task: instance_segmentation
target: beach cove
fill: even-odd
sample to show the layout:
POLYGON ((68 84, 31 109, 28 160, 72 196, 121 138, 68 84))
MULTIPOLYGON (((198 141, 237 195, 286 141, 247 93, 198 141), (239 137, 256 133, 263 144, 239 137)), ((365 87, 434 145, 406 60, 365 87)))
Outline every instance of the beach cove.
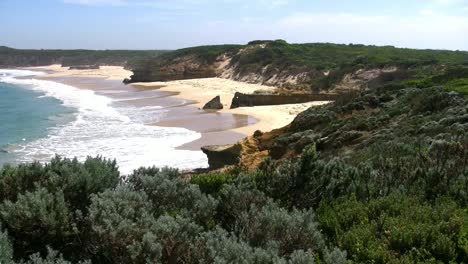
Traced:
MULTIPOLYGON (((255 130, 268 131, 288 125, 294 119, 297 114, 314 105, 320 105, 327 102, 314 102, 302 104, 269 106, 245 107, 229 109, 230 104, 235 92, 252 93, 259 90, 266 91, 274 91, 274 87, 239 82, 218 78, 199 79, 165 82, 139 83, 124 85, 121 80, 128 77, 133 73, 120 67, 112 66, 103 66, 99 69, 81 70, 70 70, 59 65, 54 65, 45 67, 30 67, 26 69, 46 73, 34 78, 54 82, 80 89, 93 91, 96 95, 110 98, 112 107, 132 122, 136 122, 146 129, 151 128, 155 129, 170 130, 177 128, 181 129, 184 139, 174 140, 170 147, 175 149, 174 153, 183 153, 193 158, 188 158, 189 162, 181 162, 180 159, 187 159, 184 155, 173 154, 171 165, 183 169, 193 169, 207 166, 207 159, 200 150, 201 146, 232 144, 252 134, 255 130), (225 109, 218 111, 205 111, 201 109, 205 103, 219 95, 225 109)), ((146 153, 143 164, 135 164, 130 167, 136 167, 148 164, 159 165, 157 152, 164 155, 163 149, 149 150, 147 145, 140 150, 133 148, 134 152, 146 153)), ((167 164, 167 156, 160 163, 167 164)), ((151 137, 149 133, 144 137, 151 137)))

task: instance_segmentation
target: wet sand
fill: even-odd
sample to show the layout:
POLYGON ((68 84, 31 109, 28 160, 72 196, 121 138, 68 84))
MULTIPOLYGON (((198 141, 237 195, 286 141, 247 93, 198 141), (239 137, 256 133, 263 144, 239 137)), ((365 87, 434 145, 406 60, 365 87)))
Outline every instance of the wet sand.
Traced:
POLYGON ((247 115, 213 112, 201 110, 196 107, 192 106, 196 101, 183 99, 178 97, 179 92, 167 91, 160 90, 163 85, 155 86, 125 85, 120 81, 100 78, 98 77, 73 77, 61 76, 57 77, 43 76, 37 78, 54 81, 80 88, 93 90, 96 94, 106 96, 114 100, 113 105, 117 107, 135 106, 136 107, 160 107, 157 114, 154 114, 145 120, 145 124, 167 127, 181 127, 201 133, 201 138, 193 142, 188 143, 178 147, 178 149, 191 150, 200 150, 201 146, 212 145, 232 144, 244 138, 244 134, 233 132, 232 130, 257 123, 256 119, 247 115))
POLYGON ((216 96, 220 96, 224 109, 220 110, 219 113, 245 115, 255 118, 258 121, 242 127, 232 129, 231 131, 240 133, 247 136, 251 135, 257 130, 266 132, 283 127, 291 123, 298 114, 313 106, 317 106, 330 103, 326 101, 318 101, 298 104, 276 105, 245 107, 230 109, 231 102, 236 92, 247 93, 253 93, 257 91, 269 92, 273 92, 278 88, 257 84, 253 84, 218 78, 205 78, 201 79, 197 79, 173 81, 165 82, 137 83, 137 85, 149 87, 164 85, 161 90, 166 91, 179 92, 175 97, 184 98, 189 98, 197 102, 193 105, 199 108, 216 96))
POLYGON ((144 124, 166 127, 181 127, 202 133, 201 138, 195 141, 178 147, 184 149, 197 150, 204 145, 231 144, 252 134, 257 130, 265 132, 289 125, 299 113, 313 106, 323 105, 330 102, 314 102, 299 104, 247 107, 228 109, 235 92, 250 93, 257 91, 273 92, 277 88, 258 84, 252 84, 218 78, 210 78, 163 82, 123 84, 122 80, 129 77, 132 73, 120 67, 114 66, 104 66, 100 69, 90 70, 68 70, 57 65, 42 67, 31 67, 26 69, 48 72, 40 78, 58 81, 80 88, 91 89, 100 94, 111 97, 117 106, 123 106, 127 105, 153 109, 160 106, 161 111, 147 118, 144 124), (225 108, 217 112, 207 112, 200 109, 203 105, 214 97, 219 95, 225 108))

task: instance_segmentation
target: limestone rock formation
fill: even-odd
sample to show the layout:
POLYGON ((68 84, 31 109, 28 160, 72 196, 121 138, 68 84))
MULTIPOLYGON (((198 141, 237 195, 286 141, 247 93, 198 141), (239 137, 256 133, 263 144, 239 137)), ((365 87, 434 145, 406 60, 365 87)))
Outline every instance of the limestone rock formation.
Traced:
POLYGON ((237 165, 239 162, 241 147, 238 143, 233 145, 223 145, 207 146, 200 148, 207 156, 209 165, 211 170, 222 168, 229 165, 237 165))
POLYGON ((217 96, 204 105, 203 109, 206 110, 218 110, 223 109, 223 105, 222 105, 220 96, 217 96))

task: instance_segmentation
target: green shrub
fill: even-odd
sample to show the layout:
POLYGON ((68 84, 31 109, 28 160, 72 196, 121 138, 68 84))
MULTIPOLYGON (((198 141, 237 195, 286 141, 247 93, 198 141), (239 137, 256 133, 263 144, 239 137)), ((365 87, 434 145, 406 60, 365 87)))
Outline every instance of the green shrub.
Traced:
POLYGON ((465 235, 468 218, 467 212, 459 207, 456 203, 448 199, 438 199, 435 204, 425 203, 418 198, 397 194, 393 194, 385 198, 373 199, 367 202, 359 202, 355 198, 347 199, 340 199, 331 203, 322 203, 317 212, 317 219, 325 235, 334 244, 339 245, 348 252, 349 258, 356 262, 395 263, 405 260, 414 263, 435 260, 446 263, 459 261, 466 258, 466 253, 462 249, 465 244, 460 242, 459 237, 465 235))
POLYGON ((191 183, 199 186, 200 189, 203 193, 212 195, 217 196, 225 184, 231 184, 234 180, 234 176, 230 174, 218 173, 213 174, 206 174, 194 175, 191 179, 191 183))
POLYGON ((72 214, 66 203, 62 192, 51 193, 43 188, 39 188, 35 191, 18 195, 18 199, 14 202, 6 200, 0 205, 0 218, 10 235, 15 238, 14 241, 15 254, 24 255, 29 252, 46 252, 46 245, 50 245, 56 248, 59 248, 65 251, 70 250, 67 246, 69 243, 74 241, 76 230, 74 230, 72 214))
POLYGON ((8 233, 3 231, 0 224, 0 263, 2 263, 9 264, 13 262, 13 248, 11 243, 9 239, 8 233))
POLYGON ((152 168, 147 171, 141 169, 128 177, 130 185, 134 190, 144 192, 153 204, 153 212, 157 215, 162 215, 166 213, 173 215, 179 215, 185 217, 190 217, 194 219, 199 223, 205 226, 209 226, 213 224, 213 219, 217 205, 217 201, 209 195, 203 194, 197 185, 191 184, 181 178, 179 172, 167 168, 160 170, 152 168))

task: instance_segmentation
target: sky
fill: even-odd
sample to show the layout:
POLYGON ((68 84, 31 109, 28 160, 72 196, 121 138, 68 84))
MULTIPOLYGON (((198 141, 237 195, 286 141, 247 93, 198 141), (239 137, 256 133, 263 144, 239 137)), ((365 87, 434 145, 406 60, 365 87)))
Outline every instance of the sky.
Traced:
POLYGON ((174 49, 193 46, 217 44, 242 44, 252 40, 265 39, 283 39, 291 43, 330 42, 337 43, 354 43, 378 45, 391 45, 399 47, 430 49, 468 50, 468 0, 0 0, 0 45, 17 48, 52 49, 174 49))

